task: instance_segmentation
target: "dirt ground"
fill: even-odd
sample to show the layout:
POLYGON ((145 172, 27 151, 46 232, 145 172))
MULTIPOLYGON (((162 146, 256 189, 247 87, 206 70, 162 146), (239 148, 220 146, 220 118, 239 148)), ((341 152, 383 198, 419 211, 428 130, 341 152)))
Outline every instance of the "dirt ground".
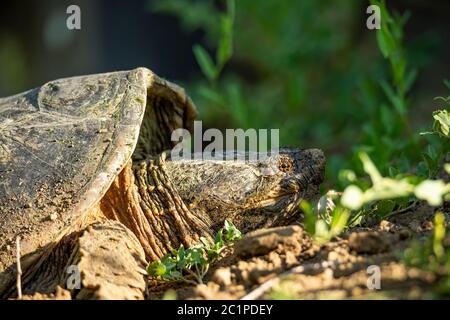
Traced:
MULTIPOLYGON (((175 291, 177 299, 427 299, 436 297, 433 293, 440 280, 439 275, 413 268, 409 268, 400 262, 398 256, 401 251, 408 247, 412 239, 420 239, 431 234, 435 209, 419 203, 415 208, 408 212, 396 215, 386 220, 367 222, 365 226, 353 229, 323 245, 315 244, 299 225, 260 230, 248 234, 227 251, 224 258, 215 263, 206 276, 204 284, 193 285, 182 283, 163 283, 153 280, 148 281, 148 299, 161 299, 168 290, 175 291), (380 273, 379 283, 371 276, 378 272, 380 273)), ((447 224, 450 220, 449 206, 438 209, 445 212, 447 224)))

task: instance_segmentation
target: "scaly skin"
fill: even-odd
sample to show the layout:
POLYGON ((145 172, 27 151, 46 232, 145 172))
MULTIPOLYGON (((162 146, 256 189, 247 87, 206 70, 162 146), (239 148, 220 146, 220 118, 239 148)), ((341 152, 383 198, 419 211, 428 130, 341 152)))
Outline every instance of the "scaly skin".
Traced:
POLYGON ((315 149, 303 150, 302 149, 281 149, 280 154, 258 160, 170 160, 164 156, 140 162, 134 165, 128 164, 113 184, 101 203, 101 209, 107 218, 120 221, 133 231, 143 247, 148 260, 159 259, 173 248, 178 248, 180 244, 190 246, 198 242, 201 236, 210 237, 228 218, 244 233, 258 228, 289 224, 299 218, 298 204, 302 199, 311 200, 317 195, 319 185, 323 179, 325 160, 322 151, 315 149), (291 165, 291 169, 284 172, 278 167, 285 162, 291 165))

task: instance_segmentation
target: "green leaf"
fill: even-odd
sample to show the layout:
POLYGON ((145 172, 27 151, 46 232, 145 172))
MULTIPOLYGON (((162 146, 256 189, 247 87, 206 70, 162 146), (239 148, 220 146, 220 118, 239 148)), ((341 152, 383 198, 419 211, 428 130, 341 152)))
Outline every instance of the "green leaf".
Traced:
POLYGON ((317 218, 312 209, 311 205, 306 200, 302 200, 299 205, 301 209, 305 216, 304 222, 305 224, 305 229, 310 235, 314 235, 316 232, 316 222, 317 218))
POLYGON ((330 227, 330 238, 338 235, 343 231, 346 226, 351 214, 349 210, 339 207, 337 207, 334 209, 332 221, 330 227))
POLYGON ((168 280, 178 280, 182 278, 183 277, 181 272, 174 270, 176 271, 172 271, 168 274, 163 276, 168 280))
POLYGON ((434 218, 433 244, 433 250, 435 254, 438 258, 441 258, 444 254, 445 250, 443 245, 443 241, 445 237, 446 230, 445 225, 445 217, 441 212, 437 212, 434 218))
POLYGON ((392 166, 391 165, 388 169, 389 176, 393 178, 399 174, 399 172, 398 168, 392 166))
POLYGON ((382 200, 378 202, 376 206, 376 214, 380 215, 382 217, 392 212, 396 204, 394 201, 390 200, 382 200))
POLYGON ((322 220, 318 219, 320 220, 316 220, 315 227, 315 231, 314 235, 317 240, 321 243, 327 241, 330 237, 331 239, 328 226, 324 220, 322 220))
POLYGON ((384 92, 391 103, 397 111, 398 113, 403 114, 406 112, 405 107, 402 101, 399 96, 395 93, 391 86, 385 81, 381 81, 380 84, 384 92))
POLYGON ((208 80, 213 81, 217 78, 217 69, 212 59, 209 54, 204 48, 199 45, 194 45, 193 47, 193 51, 197 61, 203 73, 208 80))
POLYGON ((449 137, 450 128, 450 113, 446 110, 439 110, 434 112, 433 113, 433 117, 435 121, 434 129, 442 135, 446 137, 449 137))
POLYGON ((382 24, 382 25, 381 29, 377 30, 376 35, 377 40, 379 48, 384 57, 387 58, 391 55, 395 48, 395 42, 386 24, 382 24))
POLYGON ((364 198, 363 200, 364 195, 363 191, 358 187, 354 185, 350 185, 345 189, 341 198, 341 203, 343 206, 352 210, 358 210, 364 203, 364 198))
POLYGON ((186 265, 192 265, 201 264, 203 261, 203 254, 201 250, 197 247, 198 248, 194 247, 187 250, 190 252, 188 252, 187 256, 188 264, 186 265))
POLYGON ((153 277, 158 277, 162 276, 166 273, 167 269, 165 265, 160 261, 154 261, 148 265, 147 270, 148 274, 153 277))
POLYGON ((209 248, 210 246, 210 242, 204 237, 200 237, 200 241, 202 242, 205 247, 205 248, 209 248))
POLYGON ((436 160, 428 153, 423 153, 422 155, 423 159, 428 171, 428 176, 432 177, 433 176, 434 176, 437 170, 438 164, 436 160))
POLYGON ((382 177, 378 170, 369 157, 365 152, 359 152, 359 157, 363 165, 363 168, 366 173, 369 174, 373 184, 375 185, 382 180, 382 177))
POLYGON ((450 173, 450 163, 445 163, 444 165, 444 169, 449 175, 450 173))
POLYGON ((412 69, 407 75, 404 82, 404 88, 405 92, 408 92, 413 84, 417 77, 417 69, 412 69))
POLYGON ((214 239, 214 242, 217 243, 221 243, 224 241, 222 240, 223 234, 223 230, 221 227, 217 233, 214 239))
POLYGON ((442 204, 444 195, 449 192, 449 186, 445 184, 442 180, 425 180, 415 187, 414 192, 417 198, 425 200, 432 206, 438 206, 442 204))
POLYGON ((354 171, 353 170, 341 169, 338 174, 339 178, 339 180, 341 183, 354 182, 356 181, 356 175, 354 171))
POLYGON ((231 221, 227 220, 225 220, 224 227, 224 229, 226 233, 225 237, 227 241, 234 241, 238 240, 242 238, 242 234, 234 225, 231 221))
POLYGON ((178 248, 177 256, 181 258, 184 258, 185 253, 185 249, 183 245, 180 245, 179 250, 178 248))
POLYGON ((231 18, 227 16, 221 16, 221 30, 222 34, 217 51, 217 63, 221 69, 225 65, 231 57, 233 53, 232 38, 232 33, 233 23, 231 18))

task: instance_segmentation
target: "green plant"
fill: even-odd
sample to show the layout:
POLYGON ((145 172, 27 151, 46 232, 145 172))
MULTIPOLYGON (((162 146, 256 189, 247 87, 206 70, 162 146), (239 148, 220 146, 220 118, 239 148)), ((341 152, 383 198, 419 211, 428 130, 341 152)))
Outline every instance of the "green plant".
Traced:
MULTIPOLYGON (((411 170, 411 162, 418 161, 420 154, 416 153, 421 146, 411 127, 409 118, 411 106, 409 95, 417 74, 417 70, 411 67, 403 42, 403 29, 410 15, 407 11, 403 16, 396 13, 392 14, 388 11, 384 1, 370 0, 371 4, 377 5, 380 9, 381 17, 381 28, 376 31, 376 38, 379 50, 389 64, 389 75, 377 79, 376 84, 372 84, 370 79, 366 80, 367 84, 361 88, 363 96, 362 106, 368 109, 371 114, 369 119, 363 127, 363 135, 354 149, 356 155, 361 151, 368 153, 379 166, 379 170, 384 174, 388 174, 394 168, 399 168, 401 172, 411 170), (366 91, 371 90, 377 92, 379 87, 384 96, 366 91)), ((352 165, 358 173, 362 173, 361 167, 358 163, 360 157, 353 157, 352 165)))
POLYGON ((188 31, 197 30, 203 37, 200 45, 209 53, 209 58, 200 58, 201 54, 196 54, 203 77, 194 77, 185 85, 198 105, 201 117, 206 126, 218 128, 284 128, 280 132, 280 144, 314 146, 323 148, 341 146, 345 149, 349 145, 348 140, 357 136, 358 128, 347 125, 349 115, 355 114, 356 106, 354 92, 361 77, 368 73, 368 66, 351 47, 352 35, 354 24, 348 17, 355 17, 358 12, 358 1, 351 0, 339 5, 339 11, 325 1, 303 1, 289 0, 283 1, 269 0, 262 2, 245 0, 236 2, 232 40, 234 50, 231 58, 224 69, 217 56, 225 35, 220 16, 229 15, 228 1, 165 0, 153 2, 152 9, 175 15, 183 28, 188 31), (321 12, 327 19, 317 19, 311 12, 321 12), (336 33, 336 24, 348 31, 336 33), (219 77, 215 69, 221 70, 219 77), (349 130, 341 130, 343 126, 349 130))
POLYGON ((338 235, 347 227, 348 220, 350 217, 350 210, 347 209, 341 206, 336 206, 329 213, 326 209, 322 210, 314 210, 308 202, 302 201, 299 205, 305 216, 304 225, 305 225, 305 229, 313 238, 317 243, 321 244, 326 242, 338 235))
POLYGON ((164 281, 183 281, 194 284, 199 283, 203 283, 203 278, 207 273, 211 264, 219 259, 222 253, 225 248, 241 238, 242 234, 230 221, 226 220, 223 228, 218 231, 214 238, 214 242, 211 242, 202 236, 201 243, 186 249, 182 244, 178 250, 173 249, 171 253, 164 256, 161 260, 151 262, 147 267, 147 271, 150 276, 156 279, 164 281))
POLYGON ((435 214, 434 221, 434 227, 432 235, 423 241, 413 240, 407 249, 398 253, 400 260, 408 266, 417 268, 435 273, 439 276, 439 284, 437 290, 438 293, 448 296, 450 293, 450 238, 448 237, 449 231, 446 225, 445 217, 443 213, 439 212, 435 214))
MULTIPOLYGON (((417 170, 422 176, 435 177, 446 155, 450 149, 450 133, 449 135, 450 127, 450 113, 448 109, 450 106, 450 95, 446 97, 436 97, 435 100, 443 103, 445 109, 437 110, 433 112, 434 123, 431 131, 421 133, 422 136, 429 137, 430 141, 427 151, 422 154, 423 160, 418 166, 417 170)), ((445 84, 449 90, 450 88, 450 83, 444 79, 445 84)))
POLYGON ((450 123, 450 113, 446 110, 438 110, 433 113, 434 123, 433 129, 434 129, 433 133, 437 134, 443 137, 448 138, 450 137, 450 129, 449 131, 450 123))
POLYGON ((358 186, 354 184, 347 187, 344 191, 341 200, 341 204, 350 209, 357 210, 363 206, 379 200, 402 198, 414 196, 422 200, 426 200, 430 205, 437 206, 441 205, 444 199, 450 192, 450 185, 441 180, 429 180, 431 179, 422 180, 418 177, 412 176, 405 176, 399 175, 394 178, 381 176, 378 170, 365 152, 358 154, 363 164, 364 170, 370 177, 372 185, 364 191, 358 186))
POLYGON ((205 48, 198 44, 194 45, 193 50, 197 61, 205 77, 211 82, 213 82, 217 80, 222 70, 233 54, 233 29, 235 14, 235 0, 226 0, 226 13, 222 13, 219 15, 220 27, 219 43, 216 52, 216 59, 215 63, 205 48))
MULTIPOLYGON (((399 175, 395 178, 383 177, 370 159, 366 153, 359 153, 365 171, 369 176, 372 184, 368 186, 365 180, 358 181, 354 176, 354 184, 349 185, 340 196, 333 192, 332 197, 336 203, 330 208, 320 208, 314 211, 308 202, 302 201, 300 207, 305 215, 305 228, 317 242, 323 243, 338 235, 347 227, 357 225, 361 222, 362 218, 371 216, 381 219, 400 211, 418 199, 427 201, 431 206, 438 206, 442 204, 444 199, 450 198, 450 184, 440 180, 422 179, 416 176, 399 175)), ((324 199, 331 197, 327 195, 324 199)))
MULTIPOLYGON (((353 170, 341 170, 340 179, 347 181, 348 185, 342 193, 331 191, 319 201, 319 207, 315 212, 307 202, 303 202, 299 205, 305 215, 305 228, 317 242, 323 243, 338 235, 346 228, 360 224, 364 217, 373 217, 381 219, 413 207, 418 200, 426 200, 430 206, 441 206, 444 200, 450 200, 450 184, 440 179, 429 179, 422 176, 417 176, 410 174, 392 174, 388 177, 382 176, 378 169, 367 154, 359 151, 359 156, 363 170, 369 176, 369 182, 366 178, 359 179, 353 170), (327 206, 330 200, 333 206, 327 206)), ((448 113, 441 110, 433 113, 434 123, 432 133, 441 137, 439 147, 439 156, 435 156, 426 158, 430 174, 442 164, 442 158, 448 151, 448 125, 447 121, 448 113)), ((450 175, 450 164, 444 164, 444 168, 450 175)))
MULTIPOLYGON (((371 1, 371 3, 379 6, 381 10, 381 27, 376 34, 378 46, 385 59, 389 61, 391 77, 391 84, 383 79, 378 81, 387 99, 386 103, 382 102, 373 121, 366 125, 361 143, 357 146, 353 164, 354 170, 340 170, 339 175, 340 185, 346 187, 339 201, 339 205, 353 211, 347 223, 351 226, 361 223, 362 218, 372 216, 380 219, 412 207, 418 199, 427 201, 430 205, 437 206, 441 205, 443 200, 449 197, 450 185, 441 180, 435 178, 445 156, 449 149, 448 135, 449 117, 447 110, 440 110, 433 113, 434 122, 432 134, 444 138, 430 141, 426 151, 422 153, 416 151, 426 142, 418 139, 420 135, 413 134, 408 120, 409 102, 407 95, 411 88, 417 73, 415 69, 408 70, 407 59, 402 41, 403 37, 403 28, 409 17, 408 13, 401 16, 397 14, 391 15, 388 11, 384 1, 371 1), (357 179, 357 174, 367 174, 370 179, 357 179), (378 167, 376 167, 370 158, 374 157, 378 167), (411 171, 415 168, 416 174, 406 173, 411 171), (419 162, 420 155, 424 161, 419 162)), ((436 99, 449 105, 449 98, 438 97, 436 99)), ((450 88, 448 81, 444 83, 450 88)))

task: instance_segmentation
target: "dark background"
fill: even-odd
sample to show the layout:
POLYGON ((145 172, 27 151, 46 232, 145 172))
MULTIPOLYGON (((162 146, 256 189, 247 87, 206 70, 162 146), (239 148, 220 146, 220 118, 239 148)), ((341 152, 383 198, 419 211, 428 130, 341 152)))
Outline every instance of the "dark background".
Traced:
MULTIPOLYGON (((149 67, 157 73, 171 80, 189 80, 199 75, 200 71, 192 53, 192 45, 203 40, 203 31, 186 32, 180 25, 179 20, 176 16, 152 11, 151 5, 155 0, 142 0, 122 1, 118 0, 72 1, 51 0, 33 1, 4 1, 0 14, 0 95, 5 96, 39 85, 47 81, 62 77, 85 74, 129 69, 140 66, 149 67), (71 4, 78 4, 82 12, 82 29, 78 31, 69 31, 65 26, 67 16, 66 9, 71 4)), ((387 2, 390 7, 401 12, 408 10, 412 12, 412 17, 406 28, 407 41, 421 36, 430 43, 424 45, 434 46, 426 53, 432 55, 433 60, 428 69, 419 79, 422 85, 433 92, 438 93, 442 78, 448 77, 450 69, 450 27, 449 22, 450 2, 445 0, 401 0, 387 2)), ((368 4, 364 1, 352 1, 357 8, 354 15, 345 18, 349 21, 362 22, 360 27, 345 30, 337 24, 335 32, 351 34, 356 47, 373 36, 363 27, 366 16, 365 9, 368 4)), ((334 11, 339 11, 340 4, 349 1, 327 1, 334 11)), ((321 20, 321 11, 309 13, 321 20)), ((267 20, 271 13, 267 11, 267 20)))
POLYGON ((182 31, 176 17, 154 13, 149 8, 149 0, 121 1, 117 0, 85 1, 10 1, 3 3, 0 15, 0 92, 2 96, 13 94, 42 84, 53 79, 70 76, 130 69, 141 66, 145 66, 170 79, 188 79, 198 71, 191 49, 194 42, 201 40, 200 32, 189 34, 182 31), (81 30, 67 30, 66 25, 66 8, 73 3, 81 7, 81 30))

